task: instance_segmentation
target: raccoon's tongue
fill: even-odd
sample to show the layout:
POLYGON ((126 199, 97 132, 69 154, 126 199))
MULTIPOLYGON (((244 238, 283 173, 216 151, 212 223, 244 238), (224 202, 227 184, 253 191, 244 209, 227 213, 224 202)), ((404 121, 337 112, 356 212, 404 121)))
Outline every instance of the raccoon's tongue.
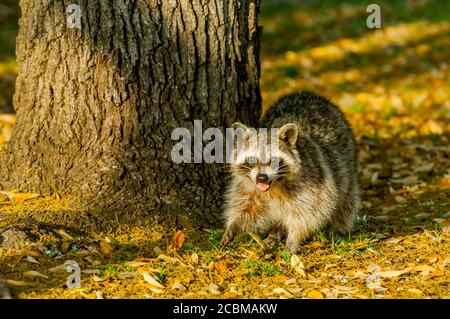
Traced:
POLYGON ((258 189, 263 192, 265 192, 269 189, 270 185, 267 183, 262 182, 258 182, 257 185, 258 189))

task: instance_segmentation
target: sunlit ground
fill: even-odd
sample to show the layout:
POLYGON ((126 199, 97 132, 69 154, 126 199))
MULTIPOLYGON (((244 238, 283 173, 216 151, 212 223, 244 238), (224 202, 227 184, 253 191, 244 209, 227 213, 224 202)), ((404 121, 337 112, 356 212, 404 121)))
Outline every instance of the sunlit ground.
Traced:
MULTIPOLYGON (((127 297, 150 298, 212 298, 267 297, 282 298, 450 298, 450 146, 449 142, 450 104, 450 4, 446 1, 378 1, 382 8, 383 29, 370 31, 365 25, 367 15, 363 1, 285 1, 265 0, 260 20, 264 30, 262 41, 262 67, 261 90, 265 109, 282 95, 307 89, 326 96, 341 107, 348 117, 358 139, 363 208, 354 230, 348 238, 337 238, 329 229, 323 229, 304 245, 296 258, 283 253, 283 243, 263 248, 256 240, 246 236, 226 250, 217 244, 223 231, 219 229, 186 232, 184 242, 175 229, 155 229, 151 231, 122 225, 112 225, 110 231, 82 237, 72 228, 56 227, 37 239, 37 244, 18 250, 0 249, 0 271, 5 277, 14 295, 21 298, 36 297, 98 298, 127 297), (67 274, 59 265, 70 259, 78 261, 82 269, 82 289, 65 289, 67 274)), ((76 210, 76 204, 69 199, 4 193, 0 197, 0 227, 12 220, 32 216, 38 219, 35 211, 56 209, 76 210)), ((0 115, 3 142, 8 139, 14 119, 11 115, 0 115)), ((17 71, 14 61, 8 59, 0 61, 0 79, 17 71)), ((10 107, 4 105, 9 98, 0 101, 0 110, 10 107)))

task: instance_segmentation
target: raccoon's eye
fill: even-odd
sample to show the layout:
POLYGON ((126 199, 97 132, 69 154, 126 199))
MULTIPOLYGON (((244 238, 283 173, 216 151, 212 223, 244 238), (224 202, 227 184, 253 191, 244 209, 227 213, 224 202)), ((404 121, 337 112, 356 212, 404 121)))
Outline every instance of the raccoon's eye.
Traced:
POLYGON ((246 163, 249 164, 251 166, 256 165, 257 161, 257 158, 254 156, 249 156, 248 158, 247 156, 246 163))
POLYGON ((281 159, 278 157, 272 156, 270 160, 271 163, 280 163, 281 159))

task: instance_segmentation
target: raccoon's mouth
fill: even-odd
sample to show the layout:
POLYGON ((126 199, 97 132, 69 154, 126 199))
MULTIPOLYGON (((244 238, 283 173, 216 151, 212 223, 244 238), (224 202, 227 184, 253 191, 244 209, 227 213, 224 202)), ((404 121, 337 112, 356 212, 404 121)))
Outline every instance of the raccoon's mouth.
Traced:
POLYGON ((266 192, 270 187, 270 182, 257 182, 257 188, 262 192, 266 192))

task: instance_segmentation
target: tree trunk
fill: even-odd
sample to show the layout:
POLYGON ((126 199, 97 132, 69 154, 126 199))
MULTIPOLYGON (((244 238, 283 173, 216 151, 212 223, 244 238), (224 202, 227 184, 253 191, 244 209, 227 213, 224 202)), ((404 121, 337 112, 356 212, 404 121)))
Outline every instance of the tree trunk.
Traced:
POLYGON ((50 0, 40 1, 20 0, 22 13, 17 48, 19 70, 14 101, 17 121, 11 141, 2 150, 0 156, 0 189, 78 196, 91 212, 118 213, 122 219, 186 226, 206 226, 216 222, 222 201, 224 164, 175 164, 171 158, 171 148, 178 142, 170 140, 173 129, 180 127, 193 131, 193 120, 202 120, 203 128, 212 127, 224 128, 237 119, 254 126, 260 114, 259 71, 259 29, 257 23, 259 0, 154 0, 77 1, 81 9, 81 28, 69 28, 67 8, 73 0, 50 0))

